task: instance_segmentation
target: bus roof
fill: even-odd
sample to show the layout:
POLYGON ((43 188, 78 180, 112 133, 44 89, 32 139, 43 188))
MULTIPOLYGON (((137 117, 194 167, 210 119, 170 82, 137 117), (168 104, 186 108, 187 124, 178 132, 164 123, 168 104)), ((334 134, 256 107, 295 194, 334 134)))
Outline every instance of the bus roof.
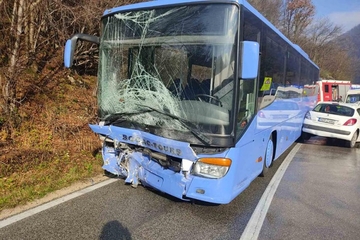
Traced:
POLYGON ((124 5, 117 7, 105 10, 104 14, 102 15, 104 16, 117 12, 132 10, 143 9, 157 7, 170 6, 182 4, 186 3, 187 4, 208 3, 238 3, 244 5, 244 1, 247 5, 248 4, 246 0, 149 0, 149 1, 130 4, 124 5))
POLYGON ((114 14, 114 13, 132 10, 145 9, 161 7, 167 7, 179 5, 187 3, 186 5, 202 3, 233 3, 245 6, 245 7, 255 15, 263 22, 280 36, 284 40, 290 45, 317 68, 319 68, 309 57, 307 53, 299 46, 293 43, 283 34, 269 21, 259 12, 250 4, 245 0, 151 0, 149 1, 124 5, 105 10, 103 14, 103 17, 114 14))

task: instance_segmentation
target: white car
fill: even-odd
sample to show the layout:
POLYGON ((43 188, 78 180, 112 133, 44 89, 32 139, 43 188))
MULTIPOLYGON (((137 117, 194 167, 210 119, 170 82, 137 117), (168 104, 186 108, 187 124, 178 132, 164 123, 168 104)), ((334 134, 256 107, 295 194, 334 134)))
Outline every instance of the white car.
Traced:
POLYGON ((359 132, 360 126, 360 104, 356 103, 326 102, 319 102, 314 109, 306 113, 305 118, 303 123, 302 134, 303 139, 308 139, 312 136, 318 136, 337 139, 345 140, 346 146, 350 148, 355 147, 360 140, 360 136, 359 132))
POLYGON ((287 99, 277 99, 258 112, 257 125, 258 129, 262 129, 274 126, 284 121, 283 129, 299 131, 303 120, 303 116, 301 114, 301 110, 299 106, 298 102, 287 99))

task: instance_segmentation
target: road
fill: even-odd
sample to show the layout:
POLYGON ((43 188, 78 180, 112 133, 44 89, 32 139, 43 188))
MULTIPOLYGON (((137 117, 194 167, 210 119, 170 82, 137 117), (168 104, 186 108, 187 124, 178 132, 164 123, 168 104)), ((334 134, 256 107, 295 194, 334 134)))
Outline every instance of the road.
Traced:
MULTIPOLYGON (((323 139, 315 139, 303 144, 294 145, 298 150, 290 161, 286 170, 264 215, 264 220, 260 222, 260 233, 253 238, 249 235, 243 235, 253 218, 253 214, 256 210, 268 185, 281 164, 289 160, 286 156, 291 149, 276 161, 266 177, 257 179, 238 197, 234 201, 227 205, 216 206, 183 202, 142 187, 134 189, 124 184, 123 180, 116 180, 109 184, 44 210, 38 213, 2 227, 0 231, 0 239, 146 239, 291 239, 358 239, 357 233, 360 229, 360 205, 358 201, 360 197, 360 149, 351 149, 330 145, 324 145, 323 139)), ((0 226, 5 223, 6 219, 0 222, 0 226)))
POLYGON ((331 142, 324 146, 326 140, 319 138, 301 147, 290 165, 279 186, 274 199, 270 207, 263 225, 259 239, 359 239, 360 223, 360 149, 351 149, 342 147, 338 147, 336 142, 331 142))

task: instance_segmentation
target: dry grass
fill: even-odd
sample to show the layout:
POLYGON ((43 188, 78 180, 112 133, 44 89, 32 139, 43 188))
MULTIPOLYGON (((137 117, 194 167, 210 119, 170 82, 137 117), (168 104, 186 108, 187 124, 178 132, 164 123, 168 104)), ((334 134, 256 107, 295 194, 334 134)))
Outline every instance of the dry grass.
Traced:
POLYGON ((67 186, 77 181, 95 176, 103 172, 101 168, 102 160, 98 152, 100 148, 100 139, 89 129, 88 124, 96 122, 96 98, 93 94, 96 83, 96 77, 84 77, 76 76, 69 78, 65 72, 61 72, 38 90, 34 87, 22 86, 23 99, 27 99, 21 105, 18 111, 18 124, 12 128, 11 137, 4 127, 0 130, 0 210, 17 206, 42 197, 49 193, 67 186))

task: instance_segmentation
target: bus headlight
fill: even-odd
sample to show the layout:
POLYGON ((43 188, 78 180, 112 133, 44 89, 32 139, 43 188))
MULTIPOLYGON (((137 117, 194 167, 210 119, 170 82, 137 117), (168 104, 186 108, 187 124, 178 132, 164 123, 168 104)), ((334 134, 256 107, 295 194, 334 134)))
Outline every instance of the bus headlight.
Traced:
POLYGON ((193 168, 192 174, 209 178, 220 178, 224 176, 228 171, 231 164, 231 160, 227 158, 200 158, 195 164, 193 168))

